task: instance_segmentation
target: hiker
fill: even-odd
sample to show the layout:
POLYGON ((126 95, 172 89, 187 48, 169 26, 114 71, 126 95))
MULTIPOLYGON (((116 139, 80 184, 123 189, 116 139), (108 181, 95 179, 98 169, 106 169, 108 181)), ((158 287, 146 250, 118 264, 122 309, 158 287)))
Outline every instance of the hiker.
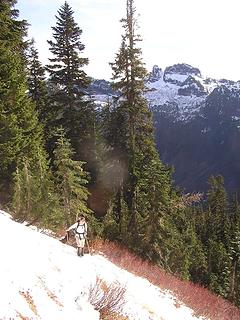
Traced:
POLYGON ((75 234, 75 237, 77 245, 77 252, 78 256, 83 256, 84 254, 85 241, 87 234, 87 224, 83 215, 81 215, 78 219, 76 223, 75 223, 67 229, 67 236, 71 230, 74 230, 75 234))

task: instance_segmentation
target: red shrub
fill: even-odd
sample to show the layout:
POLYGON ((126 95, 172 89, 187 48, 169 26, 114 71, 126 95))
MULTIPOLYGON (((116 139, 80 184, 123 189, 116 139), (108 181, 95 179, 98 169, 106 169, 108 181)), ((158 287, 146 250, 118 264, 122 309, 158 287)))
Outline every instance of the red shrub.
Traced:
POLYGON ((101 319, 108 319, 110 320, 123 318, 121 315, 125 301, 125 294, 126 288, 121 286, 120 283, 116 282, 108 284, 101 279, 97 278, 95 283, 89 287, 89 301, 94 307, 100 313, 101 319))
POLYGON ((183 281, 161 269, 161 268, 149 262, 144 260, 130 252, 128 249, 113 242, 107 241, 97 240, 92 243, 92 248, 96 251, 101 252, 111 261, 120 267, 123 268, 136 275, 145 278, 155 285, 164 290, 168 290, 182 303, 194 310, 195 315, 207 317, 212 320, 240 320, 240 309, 221 297, 217 296, 208 290, 200 286, 189 281, 183 281))

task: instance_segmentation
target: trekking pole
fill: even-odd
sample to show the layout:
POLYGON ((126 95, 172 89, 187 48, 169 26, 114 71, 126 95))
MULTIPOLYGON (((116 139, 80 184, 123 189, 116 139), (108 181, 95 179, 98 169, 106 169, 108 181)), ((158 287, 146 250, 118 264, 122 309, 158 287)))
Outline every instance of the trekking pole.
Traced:
POLYGON ((88 240, 89 239, 85 238, 87 246, 88 251, 91 256, 91 252, 88 240))
POLYGON ((68 231, 66 237, 67 235, 67 244, 69 244, 69 234, 68 231))

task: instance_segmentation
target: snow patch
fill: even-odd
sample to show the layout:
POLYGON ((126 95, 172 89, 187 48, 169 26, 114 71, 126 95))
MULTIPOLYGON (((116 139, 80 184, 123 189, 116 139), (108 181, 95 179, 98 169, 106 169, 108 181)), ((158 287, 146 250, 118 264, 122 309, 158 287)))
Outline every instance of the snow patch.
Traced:
POLYGON ((96 283, 97 277, 108 283, 118 282, 121 286, 126 288, 125 298, 126 302, 121 312, 131 320, 170 320, 174 319, 183 320, 192 320, 203 319, 194 315, 191 309, 177 302, 175 297, 168 292, 153 285, 145 279, 134 275, 116 266, 103 256, 99 255, 79 257, 76 254, 76 249, 64 244, 59 241, 30 228, 9 219, 8 215, 2 214, 0 218, 0 242, 2 246, 1 250, 0 281, 1 285, 0 290, 1 298, 0 319, 12 319, 25 318, 43 320, 50 319, 67 320, 65 319, 77 320, 81 319, 88 320, 99 320, 99 314, 89 302, 89 288, 96 283))

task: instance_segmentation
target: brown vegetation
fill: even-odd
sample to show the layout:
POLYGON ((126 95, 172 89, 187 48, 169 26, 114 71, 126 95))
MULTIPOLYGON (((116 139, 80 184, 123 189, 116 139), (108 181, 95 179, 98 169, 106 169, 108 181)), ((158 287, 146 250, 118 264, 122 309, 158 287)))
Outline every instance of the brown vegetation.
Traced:
POLYGON ((92 244, 93 249, 98 252, 102 252, 108 259, 120 267, 125 269, 134 274, 148 279, 152 284, 157 286, 164 290, 168 290, 182 303, 194 310, 194 314, 197 316, 203 316, 213 320, 240 320, 240 309, 221 297, 217 296, 206 289, 189 281, 185 281, 181 280, 175 276, 168 273, 159 267, 149 262, 144 260, 130 252, 125 248, 113 242, 99 240, 95 240, 92 244))
POLYGON ((30 291, 19 291, 20 294, 24 297, 33 313, 37 316, 38 316, 37 309, 33 299, 29 292, 30 291))
POLYGON ((63 307, 63 305, 59 300, 57 296, 47 287, 44 281, 40 276, 39 278, 40 282, 42 286, 46 292, 49 298, 51 298, 58 306, 63 307))
POLYGON ((15 319, 26 320, 31 320, 29 318, 24 316, 19 312, 16 310, 15 309, 17 318, 15 319))
POLYGON ((125 303, 125 294, 126 288, 121 286, 119 282, 108 283, 99 278, 97 278, 95 283, 90 286, 89 291, 89 297, 88 299, 91 305, 93 305, 96 310, 99 311, 101 320, 127 320, 128 318, 122 315, 123 307, 125 303))

